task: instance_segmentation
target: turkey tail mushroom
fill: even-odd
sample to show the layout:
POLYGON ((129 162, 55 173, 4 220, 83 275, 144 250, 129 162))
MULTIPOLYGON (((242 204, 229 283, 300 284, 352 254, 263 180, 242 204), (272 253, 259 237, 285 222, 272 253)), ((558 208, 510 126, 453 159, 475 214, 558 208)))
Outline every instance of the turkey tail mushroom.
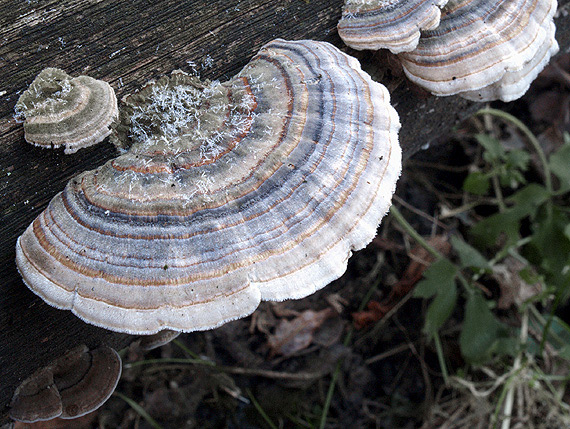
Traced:
POLYGON ((71 154, 82 148, 90 146, 100 142, 111 133, 110 125, 118 116, 117 102, 114 91, 108 83, 85 76, 72 78, 63 71, 56 68, 45 68, 35 79, 30 86, 20 97, 15 106, 17 114, 25 118, 24 129, 26 141, 37 146, 58 148, 65 145, 65 154, 71 154))
POLYGON ((523 96, 532 81, 559 49, 554 36, 555 28, 553 17, 557 7, 557 0, 449 0, 443 11, 440 24, 436 29, 424 31, 416 49, 399 55, 404 70, 409 79, 436 95, 443 96, 457 94, 466 98, 479 101, 497 100, 510 101, 523 96))
POLYGON ((70 310, 88 323, 121 332, 149 335, 163 330, 188 331, 211 329, 229 321, 250 315, 262 300, 282 300, 307 296, 343 274, 351 253, 366 246, 375 235, 378 224, 388 210, 401 167, 401 154, 397 135, 400 125, 396 111, 390 106, 388 91, 362 71, 358 61, 325 42, 276 40, 265 45, 237 76, 226 82, 204 82, 180 72, 159 79, 125 99, 125 111, 115 137, 129 151, 97 169, 74 177, 17 241, 17 265, 26 285, 52 306, 70 310))
POLYGON ((416 47, 420 38, 420 31, 434 29, 439 25, 442 7, 446 4, 448 0, 346 0, 341 19, 338 24, 339 35, 346 44, 354 49, 361 50, 366 49, 370 50, 387 49, 394 53, 410 51, 416 47))

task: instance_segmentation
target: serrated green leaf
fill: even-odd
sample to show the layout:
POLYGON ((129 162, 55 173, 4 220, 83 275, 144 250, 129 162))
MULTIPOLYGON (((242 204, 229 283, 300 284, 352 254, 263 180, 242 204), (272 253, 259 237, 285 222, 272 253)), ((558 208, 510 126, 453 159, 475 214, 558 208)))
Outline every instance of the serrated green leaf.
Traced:
POLYGON ((471 228, 470 233, 478 247, 489 247, 495 245, 501 233, 505 234, 507 242, 506 245, 510 245, 518 240, 521 220, 528 216, 534 218, 540 206, 549 199, 549 194, 545 188, 537 184, 529 184, 511 196, 507 201, 513 206, 503 212, 492 215, 484 219, 471 228))
POLYGON ((444 258, 442 258, 430 265, 424 272, 424 278, 416 286, 413 293, 413 297, 424 298, 429 298, 441 292, 443 284, 455 283, 455 278, 457 274, 457 267, 448 260, 444 258))
POLYGON ((559 287, 567 287, 570 282, 570 273, 568 267, 570 267, 570 239, 565 233, 566 229, 570 223, 568 214, 555 208, 550 217, 545 216, 537 218, 535 223, 531 241, 528 246, 529 250, 529 260, 539 267, 545 276, 547 283, 559 287))
POLYGON ((435 335, 452 313, 457 301, 457 287, 455 281, 440 285, 440 290, 428 307, 426 314, 424 331, 430 339, 435 335))
POLYGON ((506 169, 500 173, 499 180, 502 187, 510 187, 511 189, 515 189, 521 185, 527 183, 524 177, 520 171, 515 169, 506 169))
POLYGON ((485 148, 484 159, 491 164, 492 162, 502 160, 505 154, 505 150, 499 140, 487 134, 477 134, 475 137, 479 144, 480 144, 485 148))
POLYGON ((539 207, 551 197, 546 189, 546 188, 540 185, 534 183, 526 186, 508 198, 508 201, 514 203, 514 205, 511 210, 521 219, 527 216, 534 216, 538 208, 539 207))
POLYGON ((506 153, 505 160, 509 168, 515 168, 522 171, 526 171, 528 169, 528 165, 530 158, 529 153, 523 150, 513 149, 506 153))
POLYGON ((490 181, 489 177, 485 174, 481 172, 476 171, 469 174, 466 178, 463 184, 463 189, 467 192, 471 193, 475 195, 485 195, 488 191, 490 187, 490 181))
POLYGON ((488 261, 473 247, 460 238, 456 236, 451 236, 451 243, 453 247, 457 253, 460 259, 461 267, 464 268, 470 267, 471 268, 479 268, 487 270, 491 268, 488 261))
POLYGON ((490 310, 485 300, 480 293, 476 292, 468 297, 466 305, 464 322, 460 336, 460 347, 463 357, 469 362, 474 363, 481 362, 490 357, 494 347, 504 331, 503 325, 497 320, 490 310))
POLYGON ((550 157, 549 163, 552 172, 557 176, 560 181, 561 185, 561 190, 566 191, 570 190, 570 143, 566 142, 554 153, 550 157))
POLYGON ((496 245, 499 237, 503 233, 505 234, 507 241, 507 245, 514 243, 518 240, 520 227, 519 218, 516 214, 509 210, 508 210, 503 213, 497 213, 486 218, 479 222, 470 229, 470 234, 475 244, 481 248, 488 248, 496 245))
POLYGON ((427 309, 424 331, 430 338, 434 335, 450 316, 457 301, 457 288, 455 280, 458 270, 456 266, 446 259, 442 258, 431 265, 424 273, 424 279, 419 282, 414 291, 414 297, 430 298, 435 297, 427 309))

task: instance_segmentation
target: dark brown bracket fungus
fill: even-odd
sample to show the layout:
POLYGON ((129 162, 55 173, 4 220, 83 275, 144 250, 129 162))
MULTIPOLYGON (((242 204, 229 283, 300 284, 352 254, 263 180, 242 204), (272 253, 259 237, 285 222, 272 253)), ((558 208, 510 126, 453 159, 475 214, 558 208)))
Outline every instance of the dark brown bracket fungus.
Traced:
POLYGON ((121 359, 115 350, 105 346, 89 351, 86 345, 82 345, 70 351, 47 366, 38 370, 27 379, 16 389, 10 405, 10 417, 15 420, 23 422, 32 422, 49 420, 59 417, 65 419, 72 419, 86 414, 96 409, 108 399, 115 389, 121 374, 121 359))
POLYGON ((179 336, 181 332, 169 330, 164 330, 152 335, 142 336, 139 341, 139 345, 142 350, 147 351, 160 347, 170 342, 179 336))

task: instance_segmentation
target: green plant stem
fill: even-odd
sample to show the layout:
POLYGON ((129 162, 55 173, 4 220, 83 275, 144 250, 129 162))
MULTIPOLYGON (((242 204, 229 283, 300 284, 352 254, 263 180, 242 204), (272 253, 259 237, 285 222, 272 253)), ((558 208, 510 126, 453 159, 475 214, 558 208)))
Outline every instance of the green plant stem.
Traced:
POLYGON ((435 333, 433 336, 435 347, 436 347, 437 355, 442 374, 443 379, 446 386, 449 386, 449 376, 443 353, 443 349, 439 335, 439 333, 435 333))
MULTIPOLYGON (((411 237, 421 246, 429 252, 433 256, 438 260, 441 259, 447 259, 446 257, 428 243, 405 219, 402 214, 396 206, 392 205, 390 209, 390 212, 394 218, 398 223, 405 231, 411 237)), ((458 273, 457 277, 459 281, 468 293, 472 293, 472 289, 469 284, 469 283, 463 275, 458 268, 458 273)))
MULTIPOLYGON (((491 115, 513 124, 526 136, 531 145, 532 145, 538 156, 542 165, 543 171, 545 178, 545 186, 550 195, 553 193, 552 180, 550 167, 547 160, 544 152, 537 138, 530 130, 527 126, 523 124, 520 120, 506 112, 497 109, 485 108, 476 112, 476 115, 491 115)), ((547 207, 549 218, 552 214, 552 202, 549 200, 547 207)))
POLYGON ((209 364, 215 367, 215 363, 204 359, 202 358, 197 354, 192 351, 181 341, 177 339, 175 339, 171 342, 178 347, 186 353, 192 358, 196 360, 202 360, 204 364, 209 364))
POLYGON ((491 179, 492 179, 493 187, 495 193, 498 206, 499 212, 503 213, 506 211, 507 207, 504 201, 504 198, 500 184, 498 175, 495 173, 497 169, 496 162, 493 162, 493 173, 491 179))
MULTIPOLYGON (((518 374, 522 367, 523 354, 527 344, 528 336, 529 309, 525 308, 523 311, 521 325, 520 336, 519 336, 521 348, 514 360, 513 367, 515 374, 518 374)), ((503 413, 504 419, 502 423, 501 429, 510 429, 513 408, 515 392, 517 385, 515 376, 513 374, 512 380, 509 381, 503 409, 503 413)))
POLYGON ((442 254, 433 247, 408 223, 399 210, 395 205, 391 205, 390 212, 394 218, 398 223, 405 231, 412 238, 438 260, 446 257, 442 254))
POLYGON ((341 372, 342 358, 337 363, 331 379, 331 382, 327 391, 327 395, 324 402, 323 406, 323 410, 321 414, 321 418, 319 424, 319 429, 324 429, 326 425, 326 421, 334 393, 335 387, 341 372))
POLYGON ((554 317, 556 311, 561 302, 563 293, 563 289, 559 288, 556 292, 554 302, 550 311, 543 330, 542 337, 540 344, 540 349, 541 353, 543 352, 547 339, 554 317))
POLYGON ((120 398, 124 401, 149 423, 149 425, 156 429, 162 429, 162 426, 155 420, 136 402, 130 398, 118 391, 116 391, 112 394, 120 398))
POLYGON ((277 429, 277 427, 270 418, 265 411, 261 406, 252 393, 249 389, 246 389, 246 393, 247 393, 252 403, 258 412, 267 424, 271 429, 277 429))

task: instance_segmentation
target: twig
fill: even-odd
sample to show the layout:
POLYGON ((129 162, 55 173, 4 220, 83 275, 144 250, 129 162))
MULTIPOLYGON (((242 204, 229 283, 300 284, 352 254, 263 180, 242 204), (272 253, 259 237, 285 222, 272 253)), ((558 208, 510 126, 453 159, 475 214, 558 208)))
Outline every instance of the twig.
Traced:
POLYGON ((369 365, 387 358, 410 349, 410 345, 408 344, 402 344, 398 346, 391 349, 387 351, 372 357, 365 360, 365 365, 369 365))
POLYGON ((441 222, 437 219, 418 209, 411 205, 401 198, 396 195, 393 195, 393 199, 399 204, 403 206, 407 209, 421 217, 426 219, 435 224, 444 230, 448 229, 448 226, 441 222))

